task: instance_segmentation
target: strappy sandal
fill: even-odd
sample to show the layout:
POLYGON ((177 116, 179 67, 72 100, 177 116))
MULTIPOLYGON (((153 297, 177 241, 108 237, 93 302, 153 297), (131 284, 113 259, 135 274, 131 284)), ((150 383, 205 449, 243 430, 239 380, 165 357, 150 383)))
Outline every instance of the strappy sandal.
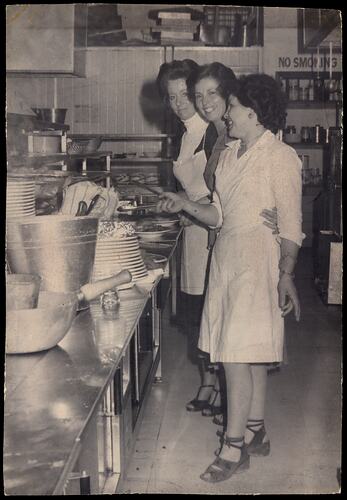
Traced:
POLYGON ((249 455, 254 456, 268 456, 270 453, 270 440, 263 441, 265 436, 266 436, 266 432, 263 419, 249 419, 246 427, 254 434, 253 438, 247 446, 247 450, 249 455), (254 428, 259 426, 260 424, 262 426, 256 430, 254 428))
POLYGON ((224 416, 223 411, 222 413, 215 416, 214 417, 212 421, 215 424, 220 426, 224 426, 224 416))
POLYGON ((209 417, 222 414, 222 406, 216 406, 215 403, 220 393, 220 391, 213 388, 214 395, 212 401, 210 396, 209 405, 202 410, 202 414, 203 416, 207 416, 209 417))
POLYGON ((207 482, 212 483, 220 482, 229 479, 234 474, 242 472, 248 469, 250 465, 250 458, 247 452, 243 437, 232 438, 224 436, 222 446, 225 445, 229 447, 233 447, 241 450, 241 455, 238 462, 231 461, 217 457, 212 464, 208 467, 204 473, 200 475, 201 479, 207 482), (240 446, 235 443, 242 443, 240 446))
POLYGON ((215 385, 201 385, 199 388, 197 395, 194 399, 187 403, 186 406, 187 411, 192 412, 202 411, 203 409, 208 407, 209 405, 209 400, 210 398, 206 400, 204 399, 199 399, 199 397, 200 393, 203 388, 211 387, 213 390, 214 386, 215 385))

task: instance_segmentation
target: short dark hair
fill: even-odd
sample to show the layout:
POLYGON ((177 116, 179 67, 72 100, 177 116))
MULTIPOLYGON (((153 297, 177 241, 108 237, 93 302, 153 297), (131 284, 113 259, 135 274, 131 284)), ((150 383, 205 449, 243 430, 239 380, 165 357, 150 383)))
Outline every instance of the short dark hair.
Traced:
POLYGON ((226 100, 229 96, 234 91, 237 79, 232 69, 219 62, 215 62, 199 66, 197 70, 192 73, 187 82, 188 88, 190 95, 194 95, 194 88, 197 83, 204 78, 210 77, 214 79, 218 82, 218 90, 221 96, 226 100))
POLYGON ((160 68, 156 81, 160 95, 163 100, 166 100, 168 96, 167 89, 168 81, 171 80, 184 79, 186 82, 191 75, 191 74, 195 72, 199 66, 196 62, 190 59, 186 59, 182 60, 174 60, 169 63, 163 63, 160 68))
POLYGON ((278 82, 272 77, 266 74, 253 74, 251 75, 241 76, 239 80, 239 85, 234 95, 243 106, 253 109, 257 115, 259 122, 267 129, 275 133, 280 129, 284 129, 286 120, 287 97, 282 90, 278 82))

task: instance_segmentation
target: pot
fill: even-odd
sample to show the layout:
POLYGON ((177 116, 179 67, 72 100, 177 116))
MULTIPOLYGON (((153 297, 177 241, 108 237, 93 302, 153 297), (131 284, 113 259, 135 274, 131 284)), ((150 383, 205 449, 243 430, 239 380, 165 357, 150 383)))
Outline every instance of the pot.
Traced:
POLYGON ((84 285, 90 281, 93 268, 98 228, 98 219, 90 216, 77 217, 68 215, 41 215, 41 216, 12 219, 7 222, 7 260, 11 273, 38 274, 42 279, 41 290, 58 292, 77 291, 84 285))
POLYGON ((125 270, 112 277, 82 286, 78 293, 65 293, 42 291, 39 295, 38 305, 36 309, 24 309, 8 311, 6 317, 6 354, 19 354, 39 352, 49 349, 55 346, 65 337, 71 326, 75 316, 80 300, 89 301, 94 299, 106 291, 117 286, 130 282, 132 279, 131 272, 125 270))
POLYGON ((38 119, 42 121, 53 123, 64 124, 67 110, 67 108, 31 108, 37 116, 38 119))

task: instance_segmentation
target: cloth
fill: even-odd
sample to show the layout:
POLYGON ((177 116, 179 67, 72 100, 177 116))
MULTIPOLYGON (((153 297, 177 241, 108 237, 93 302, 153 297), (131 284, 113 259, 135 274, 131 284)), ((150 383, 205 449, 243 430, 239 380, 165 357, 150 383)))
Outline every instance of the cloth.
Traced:
POLYGON ((277 206, 279 236, 293 241, 300 246, 303 238, 301 230, 302 219, 301 208, 301 163, 294 149, 277 140, 270 131, 266 131, 256 143, 241 157, 237 158, 240 140, 232 141, 221 154, 216 173, 216 195, 213 202, 219 211, 219 225, 221 229, 213 249, 208 287, 202 317, 199 345, 200 349, 210 353, 211 362, 229 362, 262 363, 282 361, 284 323, 278 303, 278 290, 280 247, 278 239, 264 224, 260 212, 267 207, 277 206))
MULTIPOLYGON (((186 131, 182 138, 181 151, 177 160, 174 164, 173 172, 185 191, 189 199, 195 201, 209 194, 203 175, 206 164, 206 155, 204 149, 195 152, 203 140, 207 127, 207 123, 196 113, 191 119, 184 121, 186 131)), ((202 295, 205 287, 205 280, 208 255, 207 243, 208 243, 208 229, 196 221, 196 224, 191 225, 184 228, 182 242, 181 269, 181 290, 187 294, 198 295, 202 295)))

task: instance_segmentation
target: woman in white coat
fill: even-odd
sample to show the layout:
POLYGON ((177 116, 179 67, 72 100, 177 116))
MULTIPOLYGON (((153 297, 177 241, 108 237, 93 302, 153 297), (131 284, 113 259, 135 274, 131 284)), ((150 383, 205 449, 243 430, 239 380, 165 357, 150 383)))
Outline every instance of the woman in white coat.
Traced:
POLYGON ((200 477, 207 482, 219 482, 249 468, 251 456, 267 456, 270 452, 270 441, 264 425, 267 373, 267 363, 281 362, 283 355, 284 316, 294 309, 296 320, 300 319, 300 307, 293 274, 298 253, 303 238, 301 204, 301 164, 295 150, 276 139, 274 134, 284 126, 286 113, 285 97, 275 80, 267 75, 250 75, 241 79, 239 88, 229 97, 227 110, 225 115, 229 136, 235 138, 221 154, 216 173, 215 199, 211 205, 204 205, 184 199, 173 193, 163 193, 157 209, 172 212, 185 212, 213 227, 221 227, 213 252, 208 286, 202 318, 199 347, 209 352, 212 362, 223 362, 227 383, 228 417, 226 430, 222 437, 218 456, 200 477), (259 214, 266 206, 277 206, 279 235, 275 236, 265 228, 259 214))
MULTIPOLYGON (((179 194, 184 197, 193 201, 201 200, 205 203, 209 203, 210 190, 205 181, 204 176, 206 165, 218 136, 219 131, 211 121, 202 116, 197 112, 187 87, 187 80, 200 68, 194 61, 187 59, 163 64, 160 69, 157 79, 158 88, 163 99, 180 120, 183 134, 176 138, 176 151, 173 172, 181 187, 179 194)), ((194 363, 198 363, 201 376, 201 384, 196 397, 187 404, 187 411, 206 411, 208 416, 212 414, 217 414, 221 412, 220 402, 216 403, 219 391, 215 389, 216 375, 209 361, 209 356, 197 348, 207 275, 206 271, 209 257, 208 232, 208 227, 195 219, 182 216, 181 223, 184 227, 182 243, 181 266, 180 280, 182 313, 184 320, 184 328, 187 336, 188 358, 194 363)), ((226 73, 225 80, 228 89, 225 89, 225 96, 229 95, 236 77, 231 69, 221 65, 226 73)), ((225 97, 221 101, 223 106, 219 111, 218 126, 225 131, 225 127, 221 119, 225 111, 225 97)))

